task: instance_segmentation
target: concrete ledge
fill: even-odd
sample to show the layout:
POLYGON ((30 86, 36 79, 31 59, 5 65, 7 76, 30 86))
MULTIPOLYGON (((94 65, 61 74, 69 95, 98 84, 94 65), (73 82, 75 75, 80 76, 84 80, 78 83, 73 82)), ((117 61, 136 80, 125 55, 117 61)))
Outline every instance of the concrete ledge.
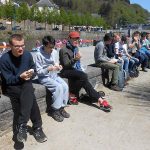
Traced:
MULTIPOLYGON (((11 102, 9 98, 3 95, 2 95, 0 99, 0 136, 1 136, 8 132, 8 131, 12 130, 13 118, 13 112, 11 102)), ((46 103, 46 96, 47 98, 46 88, 42 85, 35 83, 33 83, 33 84, 35 91, 34 91, 41 113, 45 113, 46 111, 47 106, 46 103)), ((102 84, 101 73, 101 69, 96 67, 88 66, 86 72, 88 75, 89 80, 93 87, 95 87, 99 84, 102 84)), ((82 93, 82 90, 81 91, 82 93)))

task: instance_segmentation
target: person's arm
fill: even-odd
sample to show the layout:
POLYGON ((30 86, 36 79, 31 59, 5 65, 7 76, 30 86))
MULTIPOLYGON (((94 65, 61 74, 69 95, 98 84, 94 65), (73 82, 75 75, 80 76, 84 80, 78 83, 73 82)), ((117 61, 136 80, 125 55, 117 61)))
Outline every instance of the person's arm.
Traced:
POLYGON ((7 85, 16 85, 21 84, 24 80, 20 77, 21 73, 20 73, 16 75, 13 74, 13 70, 10 63, 2 58, 1 57, 0 64, 0 68, 2 77, 5 81, 7 85))
POLYGON ((103 62, 107 62, 111 59, 109 58, 108 57, 104 55, 104 44, 100 43, 101 44, 97 44, 95 48, 94 55, 95 61, 96 63, 103 62))
POLYGON ((115 52, 115 54, 118 55, 119 53, 119 42, 118 42, 116 43, 115 44, 115 48, 114 46, 115 52))
MULTIPOLYGON (((42 63, 44 62, 44 61, 41 54, 39 53, 41 52, 37 52, 36 55, 35 59, 36 58, 35 62, 36 68, 36 69, 38 76, 43 76, 49 73, 48 66, 50 65, 42 63)), ((52 65, 51 64, 51 66, 52 66, 52 65)))
POLYGON ((61 49, 59 53, 60 64, 64 67, 62 68, 71 69, 72 69, 74 64, 76 63, 77 59, 72 57, 71 54, 70 56, 66 49, 61 49))

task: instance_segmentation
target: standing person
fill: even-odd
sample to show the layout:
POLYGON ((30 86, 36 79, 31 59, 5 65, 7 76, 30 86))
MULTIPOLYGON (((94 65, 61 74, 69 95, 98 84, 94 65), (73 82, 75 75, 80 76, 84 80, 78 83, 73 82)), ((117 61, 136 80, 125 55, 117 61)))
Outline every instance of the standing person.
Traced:
POLYGON ((51 36, 45 36, 42 40, 42 42, 43 46, 41 47, 39 52, 37 52, 36 57, 36 66, 38 78, 40 83, 44 85, 52 94, 52 102, 50 115, 51 115, 53 119, 59 122, 61 122, 65 119, 63 118, 69 118, 70 116, 70 114, 66 112, 64 108, 66 107, 68 101, 68 97, 69 93, 68 90, 68 86, 66 82, 61 78, 59 77, 57 73, 63 68, 61 67, 63 66, 59 65, 59 61, 57 52, 54 48, 55 44, 55 39, 51 36))
POLYGON ((84 88, 87 93, 89 96, 89 97, 93 98, 98 101, 99 106, 100 104, 100 109, 102 109, 106 111, 110 111, 111 110, 111 106, 109 105, 107 101, 102 99, 100 94, 93 88, 88 79, 87 74, 82 71, 82 68, 80 62, 81 55, 78 49, 78 44, 80 36, 78 32, 74 31, 69 33, 69 37, 65 48, 61 49, 59 53, 60 63, 63 66, 63 70, 61 72, 62 77, 69 79, 70 82, 71 80, 71 84, 69 86, 70 93, 74 94, 77 98, 79 96, 79 92, 81 88, 84 88))
POLYGON ((110 88, 113 90, 117 91, 121 91, 122 89, 118 87, 118 79, 120 66, 121 65, 117 64, 118 60, 114 58, 111 58, 107 57, 108 45, 111 45, 112 43, 113 38, 111 34, 110 33, 106 33, 104 37, 104 41, 105 42, 101 41, 95 46, 94 56, 96 65, 99 67, 100 67, 104 69, 109 69, 113 71, 113 74, 112 75, 110 88))
MULTIPOLYGON (((19 103, 19 112, 17 120, 17 139, 19 142, 23 142, 27 140, 27 124, 29 120, 30 118, 33 124, 32 130, 33 128, 33 134, 35 138, 38 142, 43 142, 47 140, 47 138, 42 129, 42 121, 38 105, 37 104, 31 80, 34 74, 35 69, 35 65, 32 58, 31 54, 28 51, 24 50, 25 46, 23 36, 19 34, 14 34, 10 36, 9 42, 11 50, 4 54, 2 56, 0 60, 0 66, 2 81, 2 85, 3 93, 9 96, 12 102, 13 103, 17 102, 18 105, 19 103)), ((18 108, 13 108, 16 109, 18 108)))

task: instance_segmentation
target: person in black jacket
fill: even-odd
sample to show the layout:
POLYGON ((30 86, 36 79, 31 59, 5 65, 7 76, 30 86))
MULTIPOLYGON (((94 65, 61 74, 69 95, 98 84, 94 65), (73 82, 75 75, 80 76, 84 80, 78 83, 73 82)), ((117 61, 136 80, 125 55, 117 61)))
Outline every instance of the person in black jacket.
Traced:
POLYGON ((81 88, 84 88, 88 95, 92 98, 98 101, 98 105, 99 104, 101 109, 108 111, 110 111, 111 107, 106 100, 103 100, 101 96, 92 86, 89 81, 86 73, 82 71, 82 68, 80 62, 81 55, 78 49, 78 43, 80 36, 78 32, 74 31, 69 33, 69 38, 66 44, 66 47, 60 50, 59 55, 60 60, 60 64, 63 66, 63 70, 61 72, 61 76, 65 78, 68 78, 70 83, 69 87, 70 93, 74 94, 77 98, 79 96, 79 92, 81 88))
POLYGON ((0 68, 1 72, 2 84, 3 93, 9 97, 10 97, 14 112, 14 118, 17 122, 17 134, 15 130, 14 132, 17 136, 17 140, 20 142, 23 142, 27 140, 27 122, 28 122, 30 118, 33 124, 32 130, 33 128, 33 134, 35 138, 38 142, 43 142, 47 140, 47 138, 42 129, 42 121, 38 105, 37 104, 31 79, 34 75, 35 69, 35 65, 33 61, 33 59, 30 53, 30 52, 24 50, 25 46, 23 37, 19 34, 14 34, 10 36, 9 42, 11 50, 4 54, 2 56, 0 60, 0 68), (19 105, 19 107, 15 106, 19 105))

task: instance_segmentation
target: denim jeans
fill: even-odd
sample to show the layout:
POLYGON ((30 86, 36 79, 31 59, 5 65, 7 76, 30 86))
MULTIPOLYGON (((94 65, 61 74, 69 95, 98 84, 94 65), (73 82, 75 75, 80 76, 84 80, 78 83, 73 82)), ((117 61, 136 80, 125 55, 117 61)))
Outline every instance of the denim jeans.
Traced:
POLYGON ((123 68, 126 72, 127 74, 128 72, 129 62, 129 58, 125 55, 122 56, 123 61, 124 59, 123 68))
POLYGON ((53 79, 50 77, 41 77, 39 78, 39 82, 47 88, 52 94, 52 102, 53 100, 51 107, 55 109, 58 109, 62 107, 65 107, 67 104, 69 96, 68 86, 66 82, 61 78, 58 76, 53 79))

